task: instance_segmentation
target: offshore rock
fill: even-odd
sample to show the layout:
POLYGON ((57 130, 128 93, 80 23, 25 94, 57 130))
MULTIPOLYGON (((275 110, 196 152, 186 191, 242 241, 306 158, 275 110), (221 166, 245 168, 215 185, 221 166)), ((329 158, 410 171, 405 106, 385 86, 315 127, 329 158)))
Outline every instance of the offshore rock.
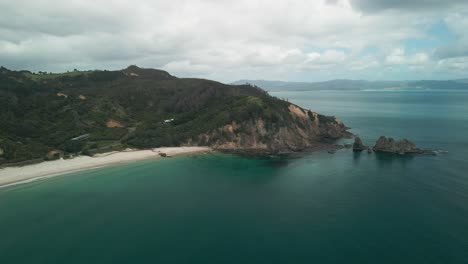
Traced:
POLYGON ((361 137, 355 137, 355 140, 353 146, 353 151, 360 151, 367 150, 370 148, 367 146, 365 146, 360 138, 361 137))
POLYGON ((403 139, 399 141, 396 141, 392 138, 388 138, 382 135, 377 141, 373 148, 374 152, 382 152, 398 154, 402 155, 407 154, 433 154, 434 152, 430 150, 425 150, 417 148, 415 144, 407 139, 403 139))

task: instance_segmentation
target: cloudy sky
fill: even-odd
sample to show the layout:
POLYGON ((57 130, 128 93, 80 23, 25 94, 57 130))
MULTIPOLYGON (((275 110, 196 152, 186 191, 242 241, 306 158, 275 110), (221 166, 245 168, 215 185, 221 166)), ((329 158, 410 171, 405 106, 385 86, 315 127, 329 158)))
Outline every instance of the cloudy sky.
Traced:
POLYGON ((162 68, 179 77, 195 76, 228 82, 240 79, 259 79, 301 81, 316 81, 340 78, 380 80, 435 79, 468 78, 468 0, 262 0, 50 0, 0 0, 0 65, 13 69, 43 70, 57 72, 74 69, 121 69, 133 63, 143 67, 162 68))

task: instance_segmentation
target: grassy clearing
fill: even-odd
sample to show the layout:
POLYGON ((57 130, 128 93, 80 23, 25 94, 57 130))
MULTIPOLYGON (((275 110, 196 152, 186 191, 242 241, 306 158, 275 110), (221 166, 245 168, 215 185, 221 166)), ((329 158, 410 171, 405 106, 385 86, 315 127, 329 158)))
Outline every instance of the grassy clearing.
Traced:
POLYGON ((89 71, 77 71, 61 73, 40 73, 42 74, 36 73, 25 73, 24 76, 33 80, 41 80, 54 79, 56 78, 68 76, 69 77, 73 77, 85 74, 89 74, 95 71, 91 70, 89 71))

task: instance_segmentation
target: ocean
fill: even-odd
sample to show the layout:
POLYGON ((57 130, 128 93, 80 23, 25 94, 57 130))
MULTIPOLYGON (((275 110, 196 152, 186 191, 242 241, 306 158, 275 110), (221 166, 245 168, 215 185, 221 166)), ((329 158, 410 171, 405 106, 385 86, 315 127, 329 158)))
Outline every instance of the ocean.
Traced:
POLYGON ((346 149, 330 154, 326 152, 304 153, 290 157, 272 157, 256 158, 222 154, 206 154, 158 160, 150 160, 80 172, 36 182, 0 189, 0 263, 257 263, 412 263, 468 263, 468 91, 318 91, 314 92, 276 92, 271 95, 286 99, 308 109, 339 118, 368 145, 373 145, 380 135, 412 139, 419 147, 447 151, 447 154, 436 156, 402 156, 355 153, 346 149))

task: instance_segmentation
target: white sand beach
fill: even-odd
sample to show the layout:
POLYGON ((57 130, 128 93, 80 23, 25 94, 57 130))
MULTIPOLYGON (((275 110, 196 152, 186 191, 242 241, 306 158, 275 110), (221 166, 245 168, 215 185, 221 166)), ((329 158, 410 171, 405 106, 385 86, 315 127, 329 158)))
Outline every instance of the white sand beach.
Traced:
POLYGON ((47 178, 74 172, 122 163, 147 159, 152 159, 161 158, 160 153, 165 153, 168 157, 178 155, 200 153, 209 152, 213 149, 206 147, 168 147, 166 148, 158 148, 150 150, 127 150, 119 152, 114 152, 99 154, 92 157, 86 156, 80 156, 72 159, 48 161, 36 164, 19 167, 9 167, 0 169, 0 188, 47 178))

